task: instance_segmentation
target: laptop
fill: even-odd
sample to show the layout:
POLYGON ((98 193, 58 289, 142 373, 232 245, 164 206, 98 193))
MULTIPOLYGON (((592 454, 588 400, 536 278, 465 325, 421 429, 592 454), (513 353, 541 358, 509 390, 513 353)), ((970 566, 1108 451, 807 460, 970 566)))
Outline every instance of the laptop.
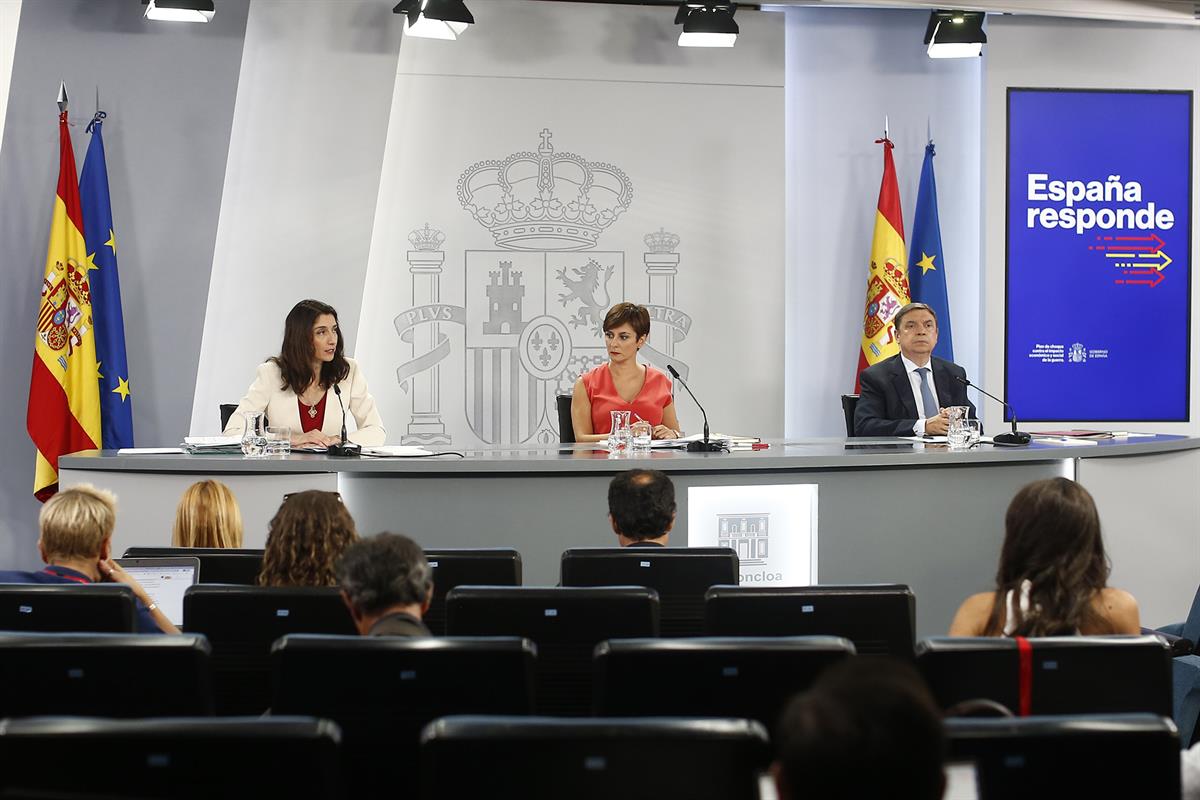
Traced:
POLYGON ((197 557, 166 557, 162 558, 120 558, 115 561, 141 585, 170 621, 179 628, 183 623, 183 600, 186 589, 199 581, 200 563, 197 557))

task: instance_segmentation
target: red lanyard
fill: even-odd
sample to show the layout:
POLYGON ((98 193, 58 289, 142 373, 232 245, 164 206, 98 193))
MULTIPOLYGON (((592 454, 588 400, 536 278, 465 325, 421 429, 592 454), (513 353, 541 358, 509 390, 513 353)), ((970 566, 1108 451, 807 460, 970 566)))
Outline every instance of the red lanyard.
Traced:
POLYGON ((42 571, 47 574, 81 584, 89 584, 93 582, 84 577, 80 577, 59 572, 56 572, 54 567, 47 567, 42 571))

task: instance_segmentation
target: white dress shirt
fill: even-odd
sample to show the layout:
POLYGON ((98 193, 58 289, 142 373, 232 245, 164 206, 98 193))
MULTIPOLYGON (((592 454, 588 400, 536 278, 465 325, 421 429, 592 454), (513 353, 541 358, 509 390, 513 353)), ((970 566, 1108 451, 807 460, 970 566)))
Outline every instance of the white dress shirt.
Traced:
POLYGON ((932 370, 932 358, 925 366, 928 370, 928 384, 935 402, 935 407, 931 409, 925 409, 923 404, 921 387, 922 375, 915 371, 921 367, 901 354, 901 359, 909 378, 910 386, 914 396, 915 406, 918 410, 918 418, 913 429, 915 435, 925 435, 925 420, 936 415, 940 412, 940 404, 932 370))

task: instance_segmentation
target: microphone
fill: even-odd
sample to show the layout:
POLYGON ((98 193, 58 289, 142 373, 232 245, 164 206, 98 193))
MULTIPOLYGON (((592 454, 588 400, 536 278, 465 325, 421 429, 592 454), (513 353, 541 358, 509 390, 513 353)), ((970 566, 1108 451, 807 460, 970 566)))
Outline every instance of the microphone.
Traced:
POLYGON ((338 444, 330 445, 327 450, 327 454, 331 456, 346 457, 355 457, 361 455, 361 445, 347 441, 347 431, 345 419, 345 407, 342 399, 342 395, 339 384, 334 383, 333 390, 337 397, 342 413, 342 422, 340 434, 340 441, 338 444))
POLYGON ((688 452, 722 452, 725 448, 719 443, 709 441, 709 426, 706 413, 690 388, 673 365, 668 364, 667 368, 673 378, 681 383, 701 411, 703 419, 703 440, 689 442, 686 448, 688 452))
POLYGON ((987 392, 964 377, 954 375, 955 379, 966 386, 974 388, 984 395, 1003 404, 1010 413, 1012 432, 1000 434, 993 437, 993 442, 1004 445, 1028 445, 1031 441, 1031 434, 1018 431, 1018 423, 1015 411, 1009 403, 987 392))

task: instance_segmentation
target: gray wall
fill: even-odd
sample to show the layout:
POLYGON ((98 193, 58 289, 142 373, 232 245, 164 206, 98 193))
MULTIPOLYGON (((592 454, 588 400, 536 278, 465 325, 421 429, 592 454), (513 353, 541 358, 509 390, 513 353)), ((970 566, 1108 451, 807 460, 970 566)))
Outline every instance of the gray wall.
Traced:
POLYGON ((36 515, 40 506, 32 495, 34 448, 24 429, 39 287, 43 271, 58 162, 55 97, 60 79, 66 81, 72 101, 70 115, 77 165, 81 167, 89 137, 83 131, 93 112, 97 90, 108 116, 104 129, 121 276, 136 437, 139 444, 173 443, 188 428, 249 0, 222 0, 212 25, 175 25, 145 22, 140 4, 129 0, 39 0, 23 3, 0 159, 0 235, 4 289, 0 294, 0 335, 6 344, 0 362, 7 380, 0 384, 0 406, 6 409, 0 433, 8 448, 0 478, 0 567, 35 567, 36 515))

